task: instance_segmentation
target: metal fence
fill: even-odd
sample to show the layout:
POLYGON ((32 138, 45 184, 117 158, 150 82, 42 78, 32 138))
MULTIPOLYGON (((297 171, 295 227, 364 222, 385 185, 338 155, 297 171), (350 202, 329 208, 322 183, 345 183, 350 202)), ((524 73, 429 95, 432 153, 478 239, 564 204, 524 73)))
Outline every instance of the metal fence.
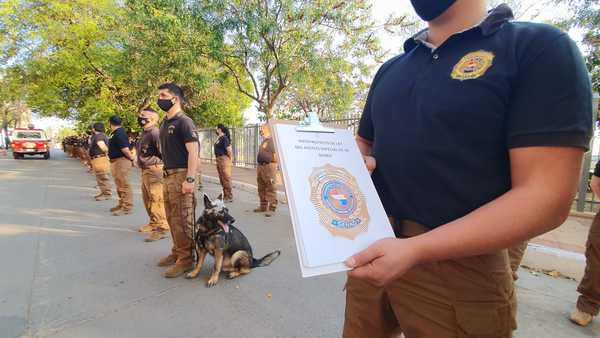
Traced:
MULTIPOLYGON (((241 127, 230 127, 232 149, 233 151, 233 165, 240 167, 256 167, 256 159, 259 145, 263 141, 259 133, 260 125, 250 125, 241 127)), ((200 158, 204 161, 215 162, 213 147, 217 139, 215 128, 199 129, 199 135, 201 142, 200 158)))
MULTIPOLYGON (((233 166, 246 167, 252 168, 257 166, 256 160, 259 146, 262 141, 259 131, 261 125, 249 125, 241 127, 230 127, 232 149, 233 151, 233 166)), ((213 149, 214 144, 217 139, 215 128, 199 129, 200 145, 200 157, 202 161, 214 163, 216 162, 213 149)), ((357 131, 359 120, 358 118, 348 118, 346 119, 323 121, 325 124, 339 128, 347 128, 354 133, 357 131)))
MULTIPOLYGON (((586 152, 583 162, 582 171, 578 187, 578 191, 573 203, 573 210, 581 212, 598 212, 600 209, 600 196, 595 196, 591 190, 589 184, 595 164, 600 158, 597 153, 600 153, 600 135, 596 134, 596 136, 591 143, 590 152, 586 152)), ((256 160, 258 149, 262 139, 259 133, 260 125, 249 125, 241 127, 231 127, 230 129, 234 160, 234 166, 253 168, 257 165, 256 160)), ((214 127, 207 129, 201 129, 199 133, 201 141, 201 153, 200 157, 203 161, 215 163, 215 158, 213 150, 213 146, 216 141, 217 137, 214 127)), ((335 120, 322 121, 329 126, 340 128, 346 128, 350 130, 356 135, 360 118, 348 118, 335 120)))

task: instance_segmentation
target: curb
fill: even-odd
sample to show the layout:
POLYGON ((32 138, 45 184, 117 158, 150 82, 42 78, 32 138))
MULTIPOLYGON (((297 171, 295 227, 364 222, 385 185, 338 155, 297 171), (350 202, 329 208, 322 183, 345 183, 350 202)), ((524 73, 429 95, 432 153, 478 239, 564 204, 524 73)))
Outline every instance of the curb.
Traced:
POLYGON ((521 265, 536 269, 551 271, 558 271, 563 275, 574 279, 578 281, 582 279, 585 269, 586 263, 586 259, 584 255, 579 253, 564 250, 545 246, 537 244, 529 243, 521 265))
POLYGON ((583 218, 590 219, 594 219, 594 218, 596 214, 592 212, 587 212, 571 211, 569 215, 570 216, 583 218))
MULTIPOLYGON (((232 187, 240 190, 252 193, 258 194, 258 189, 256 185, 250 184, 245 182, 232 180, 232 187)), ((218 177, 210 176, 206 175, 202 175, 202 181, 204 182, 216 184, 220 184, 220 181, 218 177)), ((287 203, 287 198, 285 192, 277 191, 277 197, 280 203, 287 203)))

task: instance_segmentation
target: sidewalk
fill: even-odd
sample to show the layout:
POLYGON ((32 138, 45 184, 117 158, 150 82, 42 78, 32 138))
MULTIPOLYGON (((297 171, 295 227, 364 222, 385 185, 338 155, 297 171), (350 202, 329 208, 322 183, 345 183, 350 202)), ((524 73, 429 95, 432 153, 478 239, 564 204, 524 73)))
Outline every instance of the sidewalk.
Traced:
MULTIPOLYGON (((522 265, 533 269, 547 271, 556 271, 565 276, 578 280, 582 278, 585 267, 585 245, 592 219, 590 218, 571 215, 564 224, 552 231, 533 239, 529 243, 522 265)), ((235 188, 256 194, 256 169, 248 168, 232 167, 232 184, 235 188)), ((218 176, 215 165, 210 163, 202 163, 202 169, 203 181, 219 184, 218 176)), ((285 191, 279 174, 277 186, 279 199, 285 203, 285 191)))
MULTIPOLYGON (((248 192, 257 193, 256 169, 252 168, 243 168, 234 166, 232 169, 232 184, 233 188, 241 189, 248 192)), ((201 172, 203 176, 203 181, 220 184, 215 164, 205 162, 201 162, 201 172)), ((278 194, 278 198, 281 202, 286 203, 285 191, 281 175, 278 175, 277 179, 276 188, 278 194)))

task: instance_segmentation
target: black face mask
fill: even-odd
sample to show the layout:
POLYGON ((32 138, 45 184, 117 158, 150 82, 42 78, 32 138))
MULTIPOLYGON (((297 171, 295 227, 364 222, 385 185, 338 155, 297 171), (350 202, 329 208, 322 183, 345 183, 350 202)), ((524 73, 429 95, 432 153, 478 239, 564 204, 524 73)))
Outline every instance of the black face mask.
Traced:
POLYGON ((457 1, 455 0, 410 0, 417 14, 425 21, 429 21, 433 20, 438 17, 442 14, 457 1))
POLYGON ((157 101, 157 105, 161 108, 160 109, 166 112, 168 112, 173 106, 172 99, 160 99, 160 97, 157 101))
POLYGON ((138 124, 142 127, 144 127, 149 121, 149 120, 143 117, 138 117, 138 124))

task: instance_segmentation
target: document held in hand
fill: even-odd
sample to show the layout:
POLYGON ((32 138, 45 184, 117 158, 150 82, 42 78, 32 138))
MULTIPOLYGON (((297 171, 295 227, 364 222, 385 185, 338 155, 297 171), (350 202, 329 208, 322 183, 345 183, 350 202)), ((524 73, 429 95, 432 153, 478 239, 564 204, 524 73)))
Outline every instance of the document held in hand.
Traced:
POLYGON ((319 125, 314 128, 308 126, 304 127, 284 122, 274 122, 272 127, 290 210, 302 276, 307 277, 349 270, 343 263, 346 259, 382 238, 394 237, 393 231, 351 131, 343 129, 335 129, 327 130, 319 125))

